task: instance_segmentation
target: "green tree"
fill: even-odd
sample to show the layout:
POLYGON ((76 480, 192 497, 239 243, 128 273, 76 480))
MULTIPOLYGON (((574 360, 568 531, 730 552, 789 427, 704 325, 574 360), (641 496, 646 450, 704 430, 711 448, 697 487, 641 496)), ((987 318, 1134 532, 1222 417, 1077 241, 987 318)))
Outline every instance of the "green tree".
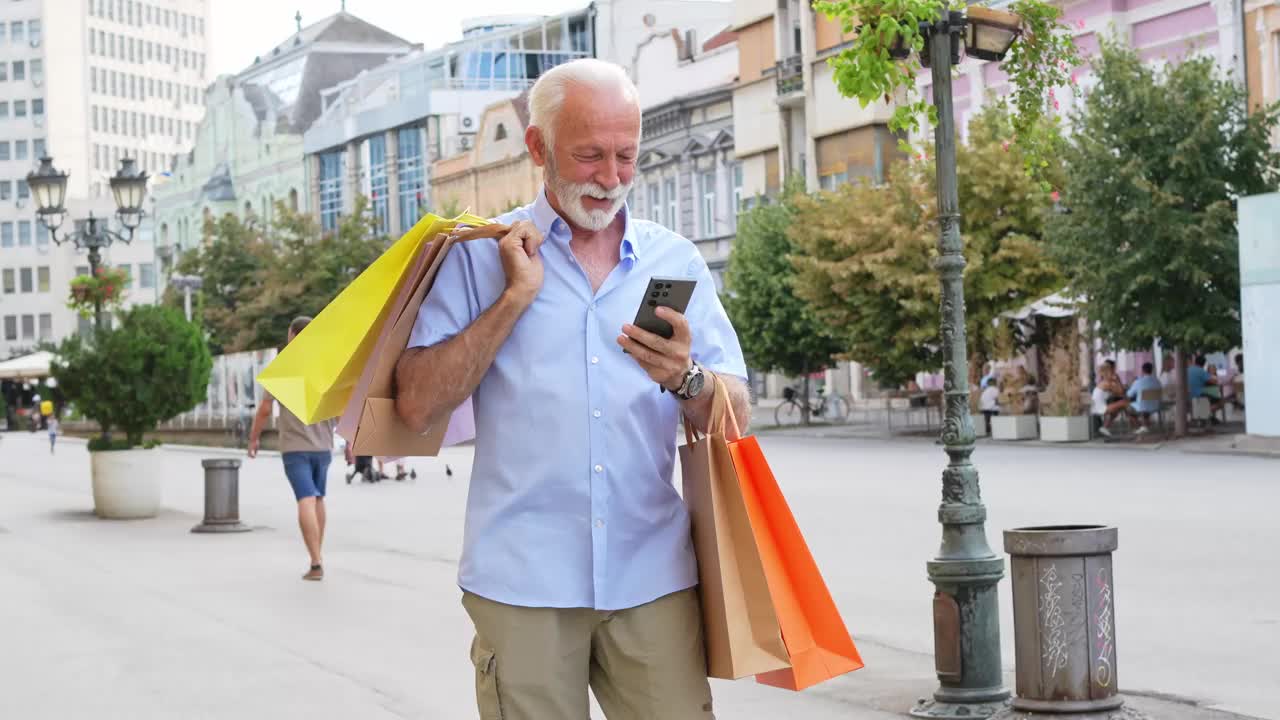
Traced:
POLYGON ((1156 337, 1176 351, 1180 388, 1177 433, 1186 432, 1184 353, 1198 349, 1227 349, 1241 342, 1236 198, 1274 190, 1280 182, 1280 155, 1270 148, 1269 135, 1277 120, 1278 106, 1248 112, 1246 90, 1231 78, 1222 76, 1211 58, 1196 58, 1158 70, 1143 64, 1136 52, 1115 41, 1105 41, 1094 67, 1098 81, 1073 119, 1074 130, 1066 154, 1069 165, 1062 199, 1070 211, 1053 217, 1049 230, 1052 250, 1068 273, 1072 291, 1085 297, 1087 315, 1098 324, 1100 337, 1119 348, 1148 348, 1156 337))
MULTIPOLYGON (((209 346, 214 355, 225 352, 238 333, 242 322, 241 307, 247 298, 254 297, 260 285, 262 272, 276 262, 276 249, 265 241, 256 223, 244 221, 229 213, 219 218, 207 218, 204 225, 204 243, 184 253, 174 268, 174 273, 203 277, 203 288, 193 301, 193 319, 198 318, 206 331, 209 346)), ((181 311, 183 307, 183 292, 168 287, 163 303, 181 311)))
POLYGON ((341 218, 335 232, 322 232, 314 217, 280 208, 272 228, 270 242, 275 250, 273 261, 257 272, 251 294, 242 296, 234 329, 226 349, 233 352, 281 345, 285 340, 289 323, 299 315, 315 316, 387 249, 387 238, 376 235, 376 223, 364 198, 360 196, 352 213, 341 218))
MULTIPOLYGON (((828 328, 804 302, 797 298, 793 290, 795 271, 789 260, 793 249, 786 230, 797 218, 793 203, 803 190, 790 182, 779 202, 759 205, 740 216, 736 240, 728 262, 724 303, 742 342, 745 359, 752 368, 803 376, 803 399, 809 398, 809 373, 826 367, 834 362, 841 347, 828 328)), ((806 403, 801 405, 803 424, 811 421, 806 403)))
MULTIPOLYGON (((868 366, 881 386, 898 387, 920 372, 938 369, 942 364, 939 321, 940 284, 932 263, 938 254, 935 175, 932 162, 920 160, 895 164, 885 184, 859 182, 797 202, 797 221, 790 226, 790 236, 798 251, 793 261, 798 272, 795 289, 835 331, 849 357, 868 366)), ((1061 170, 1050 163, 1034 178, 1026 172, 1021 148, 1011 143, 1013 129, 1007 111, 997 103, 978 116, 970 125, 969 144, 958 148, 959 195, 966 246, 965 286, 971 370, 975 375, 1003 342, 995 325, 1001 313, 1023 306, 1061 288, 1062 278, 1048 258, 1043 239, 1044 223, 1054 200, 1041 187, 1042 178, 1057 177, 1061 170)))
MULTIPOLYGON (((105 438, 114 429, 125 431, 125 448, 141 444, 144 433, 153 430, 161 422, 191 409, 205 399, 212 363, 210 354, 200 328, 184 319, 180 312, 169 307, 145 305, 127 311, 118 329, 96 331, 89 340, 73 335, 60 345, 52 370, 61 391, 86 416, 98 422, 105 438)), ((108 449, 100 442, 94 449, 108 449)))

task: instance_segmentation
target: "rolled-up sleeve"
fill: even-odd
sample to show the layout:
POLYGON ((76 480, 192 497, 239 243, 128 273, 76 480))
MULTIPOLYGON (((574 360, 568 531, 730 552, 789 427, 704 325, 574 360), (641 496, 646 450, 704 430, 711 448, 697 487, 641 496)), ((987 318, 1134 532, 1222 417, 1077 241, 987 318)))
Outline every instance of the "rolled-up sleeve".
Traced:
POLYGON ((704 260, 699 256, 690 262, 686 275, 697 279, 697 283, 686 314, 693 340, 692 347, 692 358, 709 371, 747 380, 747 372, 739 340, 717 293, 714 277, 704 260))
POLYGON ((478 317, 479 313, 472 263, 465 247, 453 246, 446 256, 431 288, 419 309, 415 323, 406 348, 428 347, 444 342, 460 333, 478 317))

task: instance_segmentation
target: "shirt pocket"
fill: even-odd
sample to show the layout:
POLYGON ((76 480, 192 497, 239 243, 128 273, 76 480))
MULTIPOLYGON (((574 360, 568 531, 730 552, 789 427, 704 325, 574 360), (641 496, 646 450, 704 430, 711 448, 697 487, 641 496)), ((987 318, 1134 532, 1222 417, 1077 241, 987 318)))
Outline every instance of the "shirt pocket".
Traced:
POLYGON ((493 650, 484 646, 477 637, 473 642, 470 655, 476 672, 476 696, 480 720, 503 720, 503 715, 498 687, 497 670, 497 659, 493 650))

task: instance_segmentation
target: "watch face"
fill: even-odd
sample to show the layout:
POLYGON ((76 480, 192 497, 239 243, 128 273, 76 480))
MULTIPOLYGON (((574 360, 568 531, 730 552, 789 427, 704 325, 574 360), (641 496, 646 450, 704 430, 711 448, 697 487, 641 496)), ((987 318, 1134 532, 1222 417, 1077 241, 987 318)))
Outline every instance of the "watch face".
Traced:
POLYGON ((705 377, 704 373, 697 373, 688 379, 688 386, 685 395, 689 398, 696 397, 701 391, 704 385, 705 377))

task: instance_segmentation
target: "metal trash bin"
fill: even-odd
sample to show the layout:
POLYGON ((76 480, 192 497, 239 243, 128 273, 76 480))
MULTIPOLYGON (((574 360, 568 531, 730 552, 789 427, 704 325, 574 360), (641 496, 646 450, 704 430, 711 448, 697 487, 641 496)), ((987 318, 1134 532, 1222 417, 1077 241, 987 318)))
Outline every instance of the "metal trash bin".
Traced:
POLYGON ((192 533, 221 533, 250 531, 249 527, 240 522, 238 504, 238 471, 241 464, 239 459, 219 458, 201 460, 205 475, 204 512, 203 522, 191 529, 192 533))
POLYGON ((1039 713, 1098 713, 1118 709, 1124 704, 1117 687, 1116 635, 1114 617, 1115 596, 1111 554, 1118 546, 1117 528, 1093 525, 1067 525, 1023 528, 1004 531, 1004 548, 1011 556, 1011 565, 1016 665, 1016 695, 1012 702, 1012 710, 1039 713))

